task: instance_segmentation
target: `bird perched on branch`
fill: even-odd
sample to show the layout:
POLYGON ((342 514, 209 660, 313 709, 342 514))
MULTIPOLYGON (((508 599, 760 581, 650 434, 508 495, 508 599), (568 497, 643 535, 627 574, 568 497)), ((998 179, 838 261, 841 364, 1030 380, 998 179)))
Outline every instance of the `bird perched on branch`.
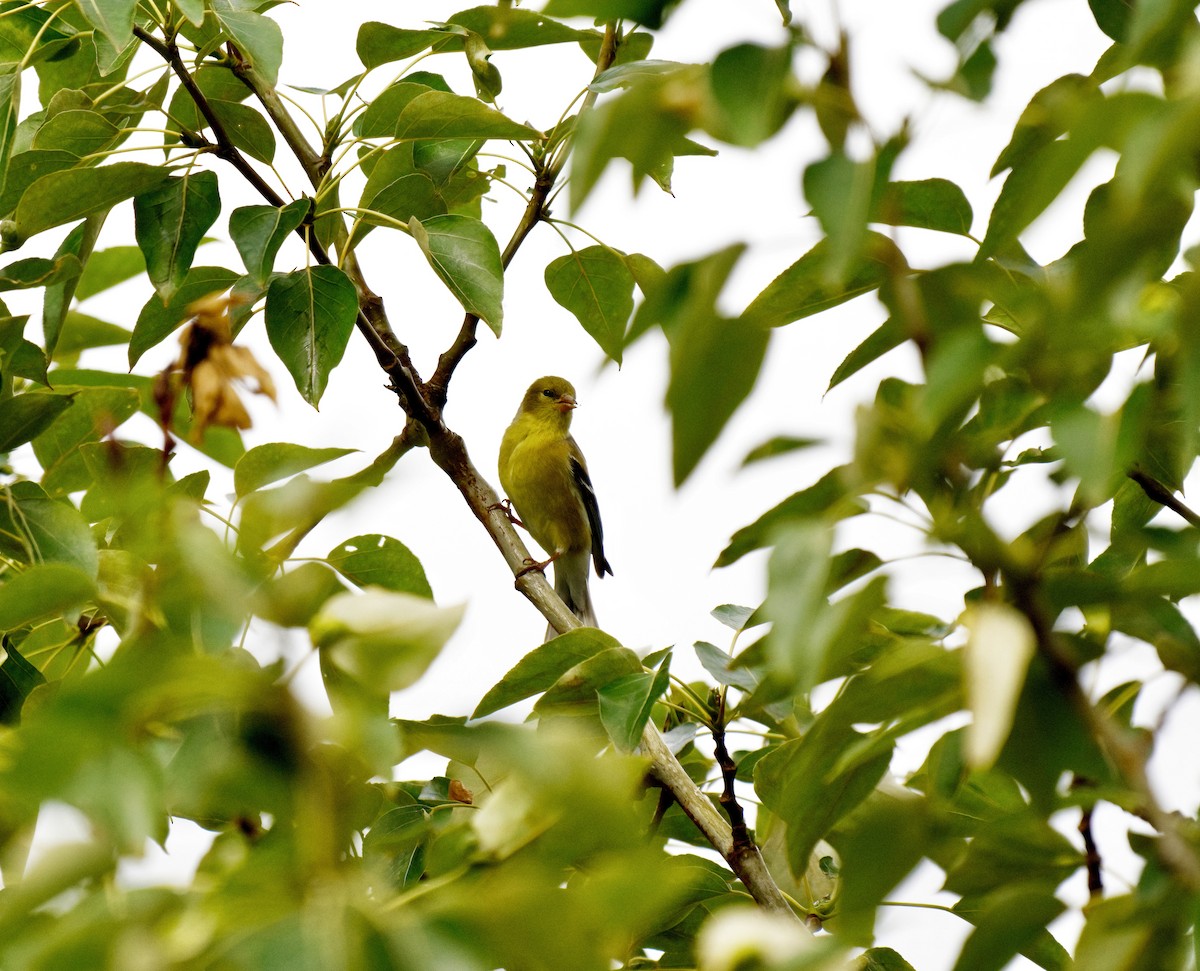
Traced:
MULTIPOLYGON (((554 590, 584 626, 597 626, 588 588, 589 557, 593 560, 599 577, 613 572, 604 554, 600 514, 584 457, 569 431, 572 413, 577 406, 573 385, 562 377, 546 376, 538 379, 528 388, 515 417, 504 434, 500 450, 499 475, 503 487, 522 524, 550 557, 544 562, 530 565, 532 570, 554 563, 554 590)), ((547 631, 547 639, 555 635, 552 628, 547 631)))

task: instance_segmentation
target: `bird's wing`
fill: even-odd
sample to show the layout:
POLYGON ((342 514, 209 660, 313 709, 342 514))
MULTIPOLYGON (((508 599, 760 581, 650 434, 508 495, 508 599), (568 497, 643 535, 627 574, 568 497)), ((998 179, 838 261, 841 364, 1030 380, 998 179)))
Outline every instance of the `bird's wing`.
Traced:
POLYGON ((598 577, 602 577, 607 573, 611 575, 613 571, 605 557, 603 549, 603 530, 597 501, 592 483, 581 455, 576 446, 571 449, 570 462, 572 476, 584 507, 591 535, 591 550, 598 577))

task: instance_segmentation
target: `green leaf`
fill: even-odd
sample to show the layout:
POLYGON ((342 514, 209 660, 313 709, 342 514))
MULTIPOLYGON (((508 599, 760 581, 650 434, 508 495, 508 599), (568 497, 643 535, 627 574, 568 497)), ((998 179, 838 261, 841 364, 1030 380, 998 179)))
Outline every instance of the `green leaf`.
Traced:
MULTIPOLYGON (((13 212, 22 196, 35 181, 48 174, 70 168, 78 164, 78 159, 68 153, 62 152, 43 152, 31 150, 14 153, 7 163, 7 174, 0 197, 0 213, 9 214, 13 212)), ((0 71, 0 80, 5 76, 0 71)))
POLYGON ((84 442, 95 441, 113 432, 138 411, 140 403, 139 392, 129 388, 75 388, 64 380, 56 388, 61 393, 78 390, 73 399, 73 406, 60 415, 50 426, 33 440, 34 453, 45 472, 43 482, 51 492, 77 491, 91 484, 78 452, 78 446, 84 442))
POLYGON ((568 669, 543 695, 534 706, 534 711, 543 717, 562 709, 570 709, 582 704, 595 711, 597 692, 602 688, 627 675, 643 672, 643 665, 634 652, 624 647, 609 647, 568 669))
POLYGON ((134 15, 138 0, 77 0, 77 4, 84 17, 98 30, 104 35, 116 50, 122 50, 131 41, 134 15))
POLYGON ((543 11, 548 15, 556 17, 585 16, 600 21, 630 20, 653 29, 661 27, 670 11, 675 5, 674 0, 549 0, 543 11))
POLYGON ((427 598, 384 590, 369 590, 358 594, 342 593, 329 599, 310 623, 309 630, 314 643, 339 669, 357 682, 373 690, 392 691, 407 687, 416 682, 436 657, 460 623, 464 607, 439 608, 427 598))
POLYGON ((357 223, 351 241, 359 241, 372 226, 389 226, 394 228, 399 224, 406 226, 412 218, 426 220, 447 213, 447 204, 438 187, 428 173, 415 170, 411 146, 403 145, 384 153, 371 171, 360 199, 360 208, 365 211, 356 214, 357 223))
POLYGON ((239 277, 235 272, 221 267, 198 266, 190 268, 183 282, 165 305, 157 294, 150 298, 139 313, 129 345, 128 354, 129 366, 133 367, 144 353, 161 342, 190 318, 189 306, 202 297, 227 290, 239 277))
POLYGON ((742 460, 743 467, 759 462, 784 455, 789 455, 797 451, 808 449, 824 444, 824 440, 820 439, 783 435, 774 437, 754 447, 748 451, 742 460))
POLYGON ((453 35, 443 30, 432 29, 424 30, 409 30, 397 28, 387 24, 371 21, 360 25, 356 42, 356 51, 362 63, 369 69, 391 62, 411 57, 428 49, 438 42, 452 39, 453 35))
POLYGON ((354 285, 343 271, 334 266, 320 265, 276 277, 271 283, 267 293, 265 314, 267 335, 276 353, 292 375, 297 388, 306 401, 316 407, 326 387, 329 373, 340 362, 354 328, 358 310, 358 295, 354 285))
POLYGON ((519 661, 502 679, 487 692, 472 714, 472 718, 480 718, 547 690, 569 671, 602 652, 619 648, 619 642, 606 633, 593 628, 579 628, 555 638, 536 648, 519 661))
POLYGON ((703 667, 719 684, 737 687, 747 691, 752 691, 759 686, 760 677, 747 668, 737 668, 732 666, 732 659, 729 653, 708 642, 699 641, 694 644, 694 650, 703 667))
MULTIPOLYGON (((10 168, 20 112, 21 94, 21 73, 18 65, 4 65, 0 70, 0 172, 7 174, 4 181, 5 188, 11 179, 10 168)), ((6 193, 0 200, 8 198, 6 193)), ((5 207, 4 212, 10 211, 5 207)))
POLYGON ((381 587, 392 591, 409 593, 432 599, 432 592, 421 563, 408 547, 392 537, 379 534, 368 534, 354 537, 340 544, 326 556, 327 562, 350 581, 361 587, 381 587))
POLYGON ((144 255, 147 273, 162 301, 169 301, 188 274, 197 247, 219 214, 221 204, 216 173, 209 171, 202 171, 172 179, 154 191, 139 195, 134 201, 135 231, 138 245, 144 255))
POLYGON ((503 317, 502 303, 504 276, 499 247, 488 227, 477 219, 459 215, 443 215, 422 222, 413 217, 409 223, 409 229, 432 267, 468 313, 475 314, 499 336, 503 317))
POLYGON ((54 172, 41 176, 28 187, 17 204, 14 218, 18 235, 24 240, 45 230, 94 214, 107 211, 124 200, 150 192, 162 186, 170 176, 170 169, 136 162, 117 162, 97 168, 75 169, 54 172))
POLYGON ((95 597, 96 590, 93 578, 75 566, 64 563, 41 563, 9 577, 0 587, 0 629, 9 630, 73 611, 95 597))
POLYGON ((435 76, 430 75, 430 83, 421 83, 409 75, 382 91, 355 120, 353 130, 355 135, 362 138, 393 138, 398 119, 402 111, 413 99, 431 90, 450 91, 447 85, 432 83, 435 76))
POLYGON ((1065 971, 1070 965, 1069 955, 1046 930, 1047 925, 1062 913, 1065 907, 1053 894, 1053 888, 1042 884, 1017 882, 981 897, 964 897, 953 906, 954 912, 976 926, 965 943, 954 966, 954 971, 999 971, 1019 954, 1035 954, 1044 959, 1035 960, 1041 967, 1065 971))
POLYGON ((694 318, 671 341, 671 376, 665 401, 672 417, 674 482, 678 486, 687 479, 737 409, 754 387, 767 350, 771 332, 744 321, 694 318))
POLYGON ((572 313, 608 356, 619 364, 622 357, 625 333, 633 308, 634 277, 621 254, 603 246, 598 245, 571 252, 551 262, 545 269, 546 286, 557 303, 572 313))
POLYGON ((0 724, 12 726, 19 722, 22 707, 31 692, 39 685, 45 683, 46 679, 37 668, 27 661, 10 641, 6 637, 0 645, 0 724))
POLYGON ((599 713, 602 724, 617 749, 623 752, 633 752, 640 743, 643 731, 651 715, 654 705, 669 687, 669 669, 665 660, 656 672, 641 672, 628 675, 611 682, 598 689, 599 713))
POLYGON ((93 348, 126 344, 132 335, 130 331, 115 324, 84 314, 70 310, 66 315, 55 349, 54 360, 59 361, 74 359, 81 351, 93 348))
POLYGON ((442 91, 430 90, 414 98, 405 105, 396 121, 393 137, 404 140, 462 138, 490 138, 520 140, 535 140, 542 137, 542 133, 528 126, 515 122, 476 99, 442 91))
POLYGON ((864 736, 854 730, 837 730, 826 721, 819 720, 802 739, 785 742, 758 761, 754 769, 755 789, 764 805, 787 823, 787 860, 793 875, 803 875, 815 844, 871 793, 887 769, 891 755, 891 747, 845 769, 838 768, 842 753, 861 742, 864 736))
POLYGON ((796 105, 796 100, 789 89, 793 51, 790 45, 772 48, 746 42, 721 51, 713 62, 711 69, 711 86, 716 103, 722 113, 721 124, 716 134, 739 146, 753 147, 777 133, 790 116, 796 105))
POLYGON ((275 149, 274 131, 264 116, 257 110, 247 105, 235 102, 215 99, 209 102, 212 109, 222 123, 234 146, 259 161, 269 164, 273 161, 275 149))
MULTIPOLYGON (((43 302, 43 335, 47 357, 53 357, 65 318, 72 300, 79 278, 79 273, 72 273, 46 287, 43 302)), ((86 264, 98 238, 107 214, 96 213, 87 217, 68 234, 56 251, 56 259, 71 260, 86 264)))
POLYGON ((140 249, 136 246, 116 246, 92 253, 84 266, 82 274, 76 286, 75 297, 81 301, 145 272, 145 259, 140 249))
POLYGON ((311 448, 289 443, 271 443, 251 448, 240 457, 234 468, 235 494, 240 498, 267 485, 308 469, 336 459, 356 451, 348 448, 311 448))
POLYGON ((0 291, 49 286, 64 279, 78 277, 82 269, 79 259, 72 254, 66 254, 53 259, 36 257, 19 260, 0 269, 0 291))
POLYGON ((0 548, 17 561, 31 564, 44 563, 59 563, 75 567, 89 577, 96 577, 98 570, 97 544, 88 525, 76 508, 67 502, 50 498, 35 483, 21 482, 9 488, 4 505, 0 507, 0 548))
POLYGON ((961 188, 949 180, 935 178, 919 181, 897 181, 888 183, 871 214, 871 221, 896 226, 909 226, 969 236, 973 219, 971 206, 961 188))
POLYGON ((271 206, 246 206, 234 210, 229 219, 229 231, 251 279, 260 286, 266 286, 274 269, 275 258, 285 239, 303 223, 311 208, 311 202, 306 199, 298 199, 278 209, 271 206))
POLYGON ((99 112, 86 109, 75 109, 59 112, 48 119, 35 133, 31 146, 36 151, 61 151, 79 157, 100 155, 118 143, 124 136, 123 130, 99 112))
POLYGON ((5 399, 0 399, 0 453, 6 453, 20 445, 30 441, 44 430, 64 411, 72 405, 72 395, 37 392, 28 392, 5 399))
POLYGON ((904 343, 908 336, 903 322, 895 317, 889 317, 847 356, 838 366, 831 378, 827 388, 827 392, 888 352, 904 343))
POLYGON ((211 8, 218 22, 242 55, 270 86, 276 85, 283 54, 283 37, 279 24, 267 17, 244 8, 233 0, 212 0, 211 8))
POLYGON ((1126 42, 1131 16, 1131 7, 1127 0, 1088 0, 1089 6, 1098 27, 1113 40, 1119 43, 1126 42))
POLYGON ((254 600, 254 613, 266 620, 283 627, 306 627, 328 599, 347 590, 333 571, 323 564, 315 562, 307 562, 273 578, 256 593, 254 600))
POLYGON ((715 566, 728 566, 752 551, 770 545, 780 526, 789 522, 819 517, 826 521, 833 521, 866 512, 866 505, 851 494, 846 483, 846 468, 840 467, 831 470, 813 485, 790 496, 762 515, 753 523, 738 530, 717 559, 715 566))
POLYGON ((772 281, 751 303, 742 314, 743 319, 762 327, 777 327, 815 314, 880 287, 891 274, 906 271, 907 265, 902 254, 888 238, 868 231, 863 258, 837 283, 829 283, 830 249, 828 242, 822 241, 772 281))

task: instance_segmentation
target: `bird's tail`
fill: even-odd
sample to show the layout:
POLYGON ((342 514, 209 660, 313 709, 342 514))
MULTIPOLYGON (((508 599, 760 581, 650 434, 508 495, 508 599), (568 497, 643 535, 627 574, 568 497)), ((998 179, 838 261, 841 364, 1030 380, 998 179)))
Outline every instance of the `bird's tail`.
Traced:
MULTIPOLYGON (((588 583, 590 564, 590 551, 564 553, 554 562, 555 591, 567 606, 583 625, 594 627, 598 625, 590 596, 588 583)), ((548 626, 545 638, 547 642, 558 634, 552 626, 548 626)))

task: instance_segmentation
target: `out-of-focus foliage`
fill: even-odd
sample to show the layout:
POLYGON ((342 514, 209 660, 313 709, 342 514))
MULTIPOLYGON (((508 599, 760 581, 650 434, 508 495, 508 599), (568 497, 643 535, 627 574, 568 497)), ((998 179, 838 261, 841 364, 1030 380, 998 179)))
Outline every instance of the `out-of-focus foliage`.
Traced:
MULTIPOLYGON (((1147 821, 1153 834, 1130 836, 1142 875, 1086 909, 1076 967, 1163 970, 1189 966, 1200 894, 1200 837, 1194 811, 1168 815, 1146 778, 1156 732, 1131 722, 1141 680, 1092 698, 1080 673, 1132 638, 1152 646, 1190 698, 1200 682, 1200 640, 1181 601, 1200 590, 1199 518, 1177 498, 1200 450, 1200 289, 1187 230, 1200 180, 1195 68, 1200 32, 1191 4, 1088 0, 1097 25, 1113 42, 1090 75, 1065 75, 1036 94, 991 170, 1004 184, 988 215, 941 175, 895 179, 910 133, 872 134, 854 103, 852 38, 823 51, 785 0, 774 43, 728 45, 708 64, 653 59, 653 36, 679 4, 637 0, 551 0, 543 14, 500 1, 430 24, 407 6, 357 34, 362 71, 331 90, 278 88, 284 40, 267 0, 0 1, 0 241, 0 291, 40 291, 40 319, 0 306, 0 958, 4 968, 677 968, 910 968, 895 950, 872 947, 877 909, 923 860, 942 869, 956 919, 974 925, 955 967, 1000 969, 1017 953, 1052 971, 1073 960, 1046 928, 1068 906, 1059 884, 1081 871, 1105 877, 1093 847, 1062 831, 1103 801, 1147 821), (353 339, 396 353, 354 254, 383 240, 419 251, 468 316, 502 335, 508 228, 486 222, 484 201, 510 177, 480 149, 504 141, 534 168, 532 219, 550 220, 543 196, 562 177, 577 209, 611 166, 630 172, 636 190, 668 189, 678 160, 698 166, 721 145, 755 148, 809 114, 827 143, 794 177, 823 237, 736 313, 723 297, 744 241, 673 267, 563 230, 566 247, 543 271, 549 293, 613 361, 653 329, 668 341, 674 478, 686 481, 758 382, 777 328, 818 326, 821 311, 870 293, 884 309, 878 328, 829 375, 831 388, 905 344, 920 358, 921 380, 884 377, 858 416, 854 454, 735 533, 718 565, 770 548, 765 604, 717 609, 731 643, 694 645, 708 682, 672 676, 670 651, 643 659, 600 630, 574 630, 530 652, 465 716, 389 721, 389 692, 418 683, 458 624, 460 606, 437 604, 418 557, 397 537, 350 536, 325 555, 296 556, 311 528, 377 485, 417 441, 405 437, 340 479, 308 475, 348 451, 288 441, 244 449, 245 392, 273 394, 265 368, 237 339, 259 326, 303 398, 316 407, 353 339), (745 909, 746 891, 681 810, 649 783, 638 742, 652 721, 705 792, 754 792, 751 827, 775 880, 810 928, 745 909), (979 577, 957 617, 933 617, 891 600, 888 576, 914 566, 840 543, 838 524, 900 504, 916 516, 926 549, 960 556, 979 577), (504 82, 490 56, 548 45, 578 51, 579 77, 547 79, 563 110, 530 123, 495 107, 504 82), (1078 242, 1045 267, 1024 252, 1021 237, 1098 151, 1116 155, 1115 175, 1091 193, 1078 242), (130 889, 119 867, 187 821, 212 833, 212 845, 189 885, 130 889), (308 634, 333 712, 318 718, 296 700, 267 624, 308 634), (970 260, 926 267, 902 250, 894 226, 954 235, 974 248, 970 260), (1015 540, 997 530, 994 508, 1050 481, 1060 503, 1015 540), (37 820, 54 803, 74 807, 89 824, 78 841, 26 859, 37 820), (129 365, 180 333, 179 360, 157 375, 79 366, 96 347, 125 347, 129 365), (142 283, 147 302, 120 322, 94 317, 87 300, 129 279, 142 283), (944 726, 917 772, 893 776, 896 743, 927 725, 944 726), (210 490, 209 473, 172 474, 177 448, 233 471, 233 503, 210 490), (1144 361, 1115 404, 1097 405, 1092 394, 1131 350, 1144 361), (308 145, 285 104, 324 98, 324 140, 308 145), (234 243, 241 266, 196 263, 210 233, 234 243), (422 751, 445 759, 443 776, 406 781, 404 760, 422 751), (534 697, 531 725, 504 726, 483 717, 534 697), (437 65, 465 57, 475 90, 452 90, 437 65), (287 154, 305 175, 284 188, 267 164, 287 154), (756 742, 722 755, 729 724, 756 742), (293 233, 305 242, 305 262, 279 257, 293 233), (825 64, 816 82, 796 72, 799 55, 825 64), (118 208, 132 213, 132 239, 106 218, 118 208), (232 184, 261 197, 229 211, 232 184)), ((1021 1, 954 0, 936 20, 958 63, 930 87, 981 101, 1000 69, 997 44, 1021 1)), ((812 441, 778 435, 747 456, 781 462, 812 441)))

